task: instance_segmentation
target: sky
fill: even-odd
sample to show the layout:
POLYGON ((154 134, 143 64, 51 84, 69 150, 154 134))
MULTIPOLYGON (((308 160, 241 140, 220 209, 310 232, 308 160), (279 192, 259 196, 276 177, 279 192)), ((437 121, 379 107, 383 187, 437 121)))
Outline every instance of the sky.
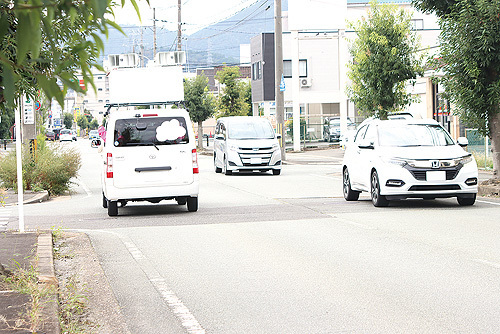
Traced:
MULTIPOLYGON (((188 35, 197 31, 207 26, 232 16, 237 12, 255 3, 265 2, 266 0, 182 0, 182 11, 183 33, 188 35)), ((150 7, 145 0, 137 0, 141 12, 142 25, 149 26, 153 25, 153 8, 157 9, 155 15, 157 20, 168 21, 164 22, 157 21, 157 26, 161 26, 173 31, 177 31, 177 8, 178 0, 150 0, 150 7)), ((133 7, 128 1, 123 9, 115 8, 115 21, 121 25, 141 25, 133 7)), ((268 0, 271 5, 274 0, 268 0)))

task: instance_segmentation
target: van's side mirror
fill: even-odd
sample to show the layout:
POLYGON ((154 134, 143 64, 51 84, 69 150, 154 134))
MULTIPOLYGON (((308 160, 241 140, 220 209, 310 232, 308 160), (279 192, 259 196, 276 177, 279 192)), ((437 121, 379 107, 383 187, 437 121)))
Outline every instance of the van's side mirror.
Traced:
POLYGON ((457 140, 457 144, 462 147, 464 147, 468 146, 468 139, 465 137, 459 137, 457 140))
POLYGON ((215 139, 220 140, 225 140, 224 135, 220 134, 217 134, 215 137, 215 139))
POLYGON ((279 139, 283 138, 282 137, 281 134, 276 134, 276 138, 279 139))

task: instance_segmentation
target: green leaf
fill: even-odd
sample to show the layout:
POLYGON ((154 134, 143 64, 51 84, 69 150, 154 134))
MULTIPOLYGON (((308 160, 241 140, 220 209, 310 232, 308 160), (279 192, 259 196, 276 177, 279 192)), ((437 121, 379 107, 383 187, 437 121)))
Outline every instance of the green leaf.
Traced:
POLYGON ((102 18, 106 12, 108 5, 108 0, 93 0, 92 2, 95 10, 94 12, 97 18, 102 18))
MULTIPOLYGON (((16 88, 15 84, 16 80, 16 76, 11 67, 11 66, 4 64, 1 65, 2 71, 2 84, 4 87, 4 92, 3 90, 4 97, 7 103, 10 107, 14 106, 14 103, 16 88)), ((1 56, 4 57, 3 53, 1 56)))
POLYGON ((2 11, 0 13, 1 14, 0 19, 0 36, 4 36, 6 35, 10 24, 9 25, 8 15, 6 12, 2 11))
MULTIPOLYGON (((136 0, 130 0, 130 1, 134 7, 136 11, 138 17, 140 21, 141 22, 142 22, 140 14, 140 11, 138 6, 136 0)), ((148 3, 149 5, 149 1, 147 1, 148 3)))

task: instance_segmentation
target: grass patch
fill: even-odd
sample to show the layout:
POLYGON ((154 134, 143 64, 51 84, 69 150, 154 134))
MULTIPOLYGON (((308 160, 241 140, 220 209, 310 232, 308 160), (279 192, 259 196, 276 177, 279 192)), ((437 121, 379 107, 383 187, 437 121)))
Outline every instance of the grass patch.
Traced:
POLYGON ((493 161, 491 156, 489 157, 485 157, 487 156, 483 153, 477 152, 472 152, 473 155, 476 161, 478 168, 482 169, 491 170, 493 169, 493 161))
MULTIPOLYGON (((36 191, 47 190, 50 195, 58 195, 67 191, 71 184, 71 178, 76 177, 81 164, 81 157, 77 150, 54 142, 53 145, 47 145, 41 140, 35 155, 33 156, 29 149, 28 145, 23 145, 22 151, 23 189, 36 191)), ((17 189, 17 174, 16 151, 14 150, 7 155, 0 159, 0 178, 4 187, 8 188, 17 189)))

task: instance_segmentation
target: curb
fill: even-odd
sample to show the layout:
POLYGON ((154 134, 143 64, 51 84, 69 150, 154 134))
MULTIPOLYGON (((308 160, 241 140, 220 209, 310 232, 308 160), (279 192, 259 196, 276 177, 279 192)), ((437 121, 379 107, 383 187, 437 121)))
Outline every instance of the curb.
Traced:
POLYGON ((52 233, 46 232, 38 236, 37 252, 38 264, 37 268, 38 270, 38 280, 40 284, 53 288, 53 293, 43 302, 42 316, 43 320, 41 326, 38 330, 42 333, 51 334, 61 334, 58 315, 59 311, 59 305, 57 296, 58 282, 55 275, 53 255, 53 244, 52 233))
POLYGON ((498 197, 500 194, 500 186, 486 185, 479 185, 478 188, 478 196, 493 197, 498 197))
MULTIPOLYGON (((34 193, 34 195, 33 196, 24 200, 23 199, 23 204, 25 204, 40 203, 48 200, 49 199, 49 195, 48 191, 45 190, 40 192, 34 193)), ((5 203, 4 206, 17 206, 18 202, 17 201, 17 194, 13 194, 13 199, 15 196, 15 201, 12 203, 5 203)), ((29 195, 30 193, 25 192, 23 196, 29 195)))

